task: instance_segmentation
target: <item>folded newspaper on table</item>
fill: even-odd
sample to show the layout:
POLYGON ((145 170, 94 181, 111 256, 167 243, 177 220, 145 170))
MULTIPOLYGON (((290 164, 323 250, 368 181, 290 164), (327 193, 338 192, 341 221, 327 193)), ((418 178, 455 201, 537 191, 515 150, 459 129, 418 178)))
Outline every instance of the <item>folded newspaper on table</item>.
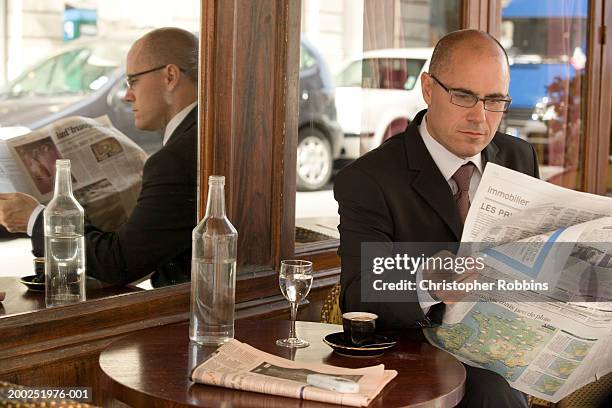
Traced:
POLYGON ((143 166, 147 157, 145 152, 132 141, 112 126, 107 116, 96 120, 82 117, 70 117, 58 121, 30 133, 0 139, 0 192, 11 192, 18 191, 32 195, 42 203, 46 203, 52 198, 54 190, 55 164, 56 159, 70 159, 73 182, 73 192, 78 201, 84 206, 87 215, 96 226, 105 230, 114 230, 126 220, 134 207, 141 188, 143 166))
POLYGON ((482 257, 486 266, 475 279, 499 283, 502 279, 523 282, 536 288, 518 291, 475 292, 465 301, 447 305, 442 326, 425 331, 430 343, 449 352, 467 364, 492 370, 505 377, 512 387, 537 397, 556 402, 582 386, 599 378, 612 370, 612 198, 573 191, 550 184, 494 164, 488 163, 466 220, 459 254, 482 257), (545 282, 547 290, 541 290, 545 282))
POLYGON ((393 370, 385 370, 383 365, 369 367, 358 369, 350 369, 321 364, 296 362, 263 352, 237 340, 233 339, 219 348, 213 355, 191 372, 192 381, 204 384, 307 400, 351 406, 366 407, 398 373, 393 370), (306 378, 310 374, 326 374, 351 380, 359 383, 359 393, 350 394, 336 392, 314 387, 308 384, 306 378))

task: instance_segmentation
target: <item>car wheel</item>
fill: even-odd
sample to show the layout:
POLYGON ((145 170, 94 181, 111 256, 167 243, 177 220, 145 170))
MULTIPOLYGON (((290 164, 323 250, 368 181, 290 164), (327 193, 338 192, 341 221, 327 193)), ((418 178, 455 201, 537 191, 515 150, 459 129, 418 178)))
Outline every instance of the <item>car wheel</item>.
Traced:
POLYGON ((331 177, 333 168, 333 161, 331 145, 323 133, 316 129, 312 128, 306 128, 299 131, 298 137, 297 156, 297 189, 301 191, 315 191, 325 186, 331 177))

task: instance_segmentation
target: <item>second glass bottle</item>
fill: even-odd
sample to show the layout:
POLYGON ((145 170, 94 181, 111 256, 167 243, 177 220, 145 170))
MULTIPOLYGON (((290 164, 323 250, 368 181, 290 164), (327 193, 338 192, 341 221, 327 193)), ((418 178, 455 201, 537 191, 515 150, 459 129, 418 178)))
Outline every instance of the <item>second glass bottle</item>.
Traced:
POLYGON ((84 209, 73 196, 70 160, 56 160, 55 190, 53 198, 46 207, 43 214, 44 220, 45 254, 45 298, 47 307, 61 305, 85 300, 85 252, 84 229, 84 209))
POLYGON ((236 272, 237 231, 226 217, 224 189, 225 176, 209 176, 209 189, 205 216, 193 231, 192 238, 191 302, 190 325, 189 335, 191 340, 200 344, 217 345, 226 342, 234 337, 234 319, 236 272))

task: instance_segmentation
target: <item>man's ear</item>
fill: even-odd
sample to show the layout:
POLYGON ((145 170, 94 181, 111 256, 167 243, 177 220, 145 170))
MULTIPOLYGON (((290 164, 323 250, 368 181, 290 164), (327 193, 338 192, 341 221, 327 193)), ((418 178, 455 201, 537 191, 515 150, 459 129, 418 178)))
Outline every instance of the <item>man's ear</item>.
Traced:
POLYGON ((422 93, 424 100, 429 107, 431 103, 431 101, 433 81, 429 74, 425 72, 424 71, 421 75, 421 83, 422 93))
POLYGON ((177 65, 173 64, 169 64, 166 68, 166 84, 169 90, 174 90, 178 84, 181 74, 182 74, 179 67, 177 65))

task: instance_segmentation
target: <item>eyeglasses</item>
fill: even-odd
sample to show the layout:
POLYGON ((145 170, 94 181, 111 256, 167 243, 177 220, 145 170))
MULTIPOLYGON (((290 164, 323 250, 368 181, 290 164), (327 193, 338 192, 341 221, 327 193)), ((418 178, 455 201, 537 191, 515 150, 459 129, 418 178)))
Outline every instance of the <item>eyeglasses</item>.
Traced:
POLYGON ((166 67, 169 64, 165 64, 151 69, 136 73, 127 75, 125 79, 125 83, 126 83, 128 88, 132 88, 135 82, 134 80, 138 77, 150 73, 160 70, 166 67))
POLYGON ((483 101, 484 109, 488 111, 497 112, 505 112, 511 104, 511 98, 479 98, 478 96, 458 90, 451 89, 442 83, 433 75, 429 73, 429 76, 437 82, 451 97, 450 102, 457 106, 468 108, 474 107, 479 101, 483 101))

